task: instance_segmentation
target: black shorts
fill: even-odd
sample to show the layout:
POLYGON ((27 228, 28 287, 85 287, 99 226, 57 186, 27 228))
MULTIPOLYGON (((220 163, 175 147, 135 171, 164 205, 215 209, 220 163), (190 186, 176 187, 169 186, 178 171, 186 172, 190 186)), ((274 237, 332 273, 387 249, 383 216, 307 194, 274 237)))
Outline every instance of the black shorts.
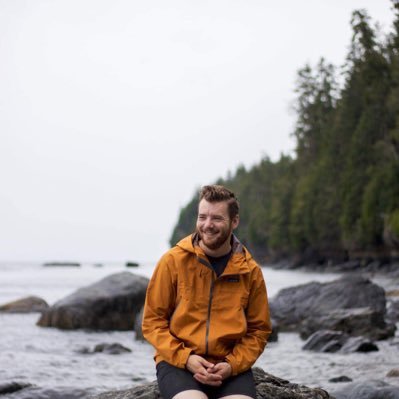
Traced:
POLYGON ((230 377, 223 381, 222 385, 218 387, 203 384, 196 380, 188 370, 173 366, 164 361, 162 361, 156 365, 157 373, 157 379, 160 392, 164 399, 170 399, 180 392, 188 390, 197 390, 206 394, 209 399, 215 399, 230 395, 245 395, 255 399, 256 397, 256 391, 252 371, 249 370, 235 376, 230 377))

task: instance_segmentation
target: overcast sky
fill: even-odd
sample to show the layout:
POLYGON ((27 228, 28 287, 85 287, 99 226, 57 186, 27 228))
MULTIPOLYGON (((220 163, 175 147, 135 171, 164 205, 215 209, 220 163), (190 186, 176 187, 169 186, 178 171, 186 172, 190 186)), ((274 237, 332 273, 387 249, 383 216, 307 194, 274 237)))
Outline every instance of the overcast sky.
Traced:
POLYGON ((0 0, 0 260, 154 261, 168 248, 168 240, 181 208, 188 202, 198 187, 212 182, 243 164, 249 168, 267 154, 276 161, 282 152, 289 153, 293 149, 292 133, 295 119, 290 107, 294 98, 296 71, 307 63, 315 64, 321 56, 338 66, 343 64, 351 38, 350 20, 353 9, 366 8, 374 22, 379 22, 384 33, 390 31, 393 15, 390 0, 273 0, 168 0, 0 0))

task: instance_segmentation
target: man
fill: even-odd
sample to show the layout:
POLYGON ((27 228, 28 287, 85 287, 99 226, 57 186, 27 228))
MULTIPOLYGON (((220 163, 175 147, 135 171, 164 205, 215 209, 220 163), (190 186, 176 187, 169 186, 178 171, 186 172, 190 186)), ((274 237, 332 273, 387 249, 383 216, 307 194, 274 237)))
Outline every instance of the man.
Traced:
POLYGON ((234 193, 221 185, 203 186, 200 195, 196 232, 182 240, 161 258, 148 285, 142 326, 144 336, 156 349, 157 378, 162 397, 166 399, 209 399, 213 398, 246 399, 256 397, 251 367, 263 351, 271 331, 271 327, 266 289, 261 270, 248 251, 233 234, 239 223, 239 205, 234 193))

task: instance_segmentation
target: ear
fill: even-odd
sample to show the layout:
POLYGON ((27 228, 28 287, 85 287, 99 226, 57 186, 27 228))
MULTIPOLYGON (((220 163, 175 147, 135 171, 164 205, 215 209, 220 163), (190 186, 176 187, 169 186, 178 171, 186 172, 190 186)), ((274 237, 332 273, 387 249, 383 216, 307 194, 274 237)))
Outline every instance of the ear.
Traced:
POLYGON ((239 215, 237 215, 233 218, 232 223, 232 228, 233 230, 237 228, 239 224, 239 215))

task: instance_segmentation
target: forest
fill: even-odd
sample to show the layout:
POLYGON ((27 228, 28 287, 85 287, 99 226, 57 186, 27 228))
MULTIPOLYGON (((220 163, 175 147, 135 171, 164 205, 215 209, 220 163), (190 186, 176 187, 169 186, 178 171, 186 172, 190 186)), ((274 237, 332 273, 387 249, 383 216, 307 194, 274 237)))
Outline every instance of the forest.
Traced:
MULTIPOLYGON (((283 155, 273 163, 267 156, 248 170, 242 166, 226 178, 220 178, 215 183, 225 185, 236 193, 240 203, 240 225, 236 233, 259 261, 275 262, 284 259, 295 259, 299 264, 309 262, 338 262, 350 259, 379 260, 399 259, 399 0, 392 3, 395 16, 392 31, 381 39, 366 10, 353 11, 351 21, 352 37, 345 64, 339 68, 321 59, 316 66, 306 65, 297 72, 294 105, 296 120, 293 134, 295 141, 295 155, 283 155)), ((198 199, 196 193, 190 202, 181 210, 170 240, 171 245, 194 230, 198 199)))

